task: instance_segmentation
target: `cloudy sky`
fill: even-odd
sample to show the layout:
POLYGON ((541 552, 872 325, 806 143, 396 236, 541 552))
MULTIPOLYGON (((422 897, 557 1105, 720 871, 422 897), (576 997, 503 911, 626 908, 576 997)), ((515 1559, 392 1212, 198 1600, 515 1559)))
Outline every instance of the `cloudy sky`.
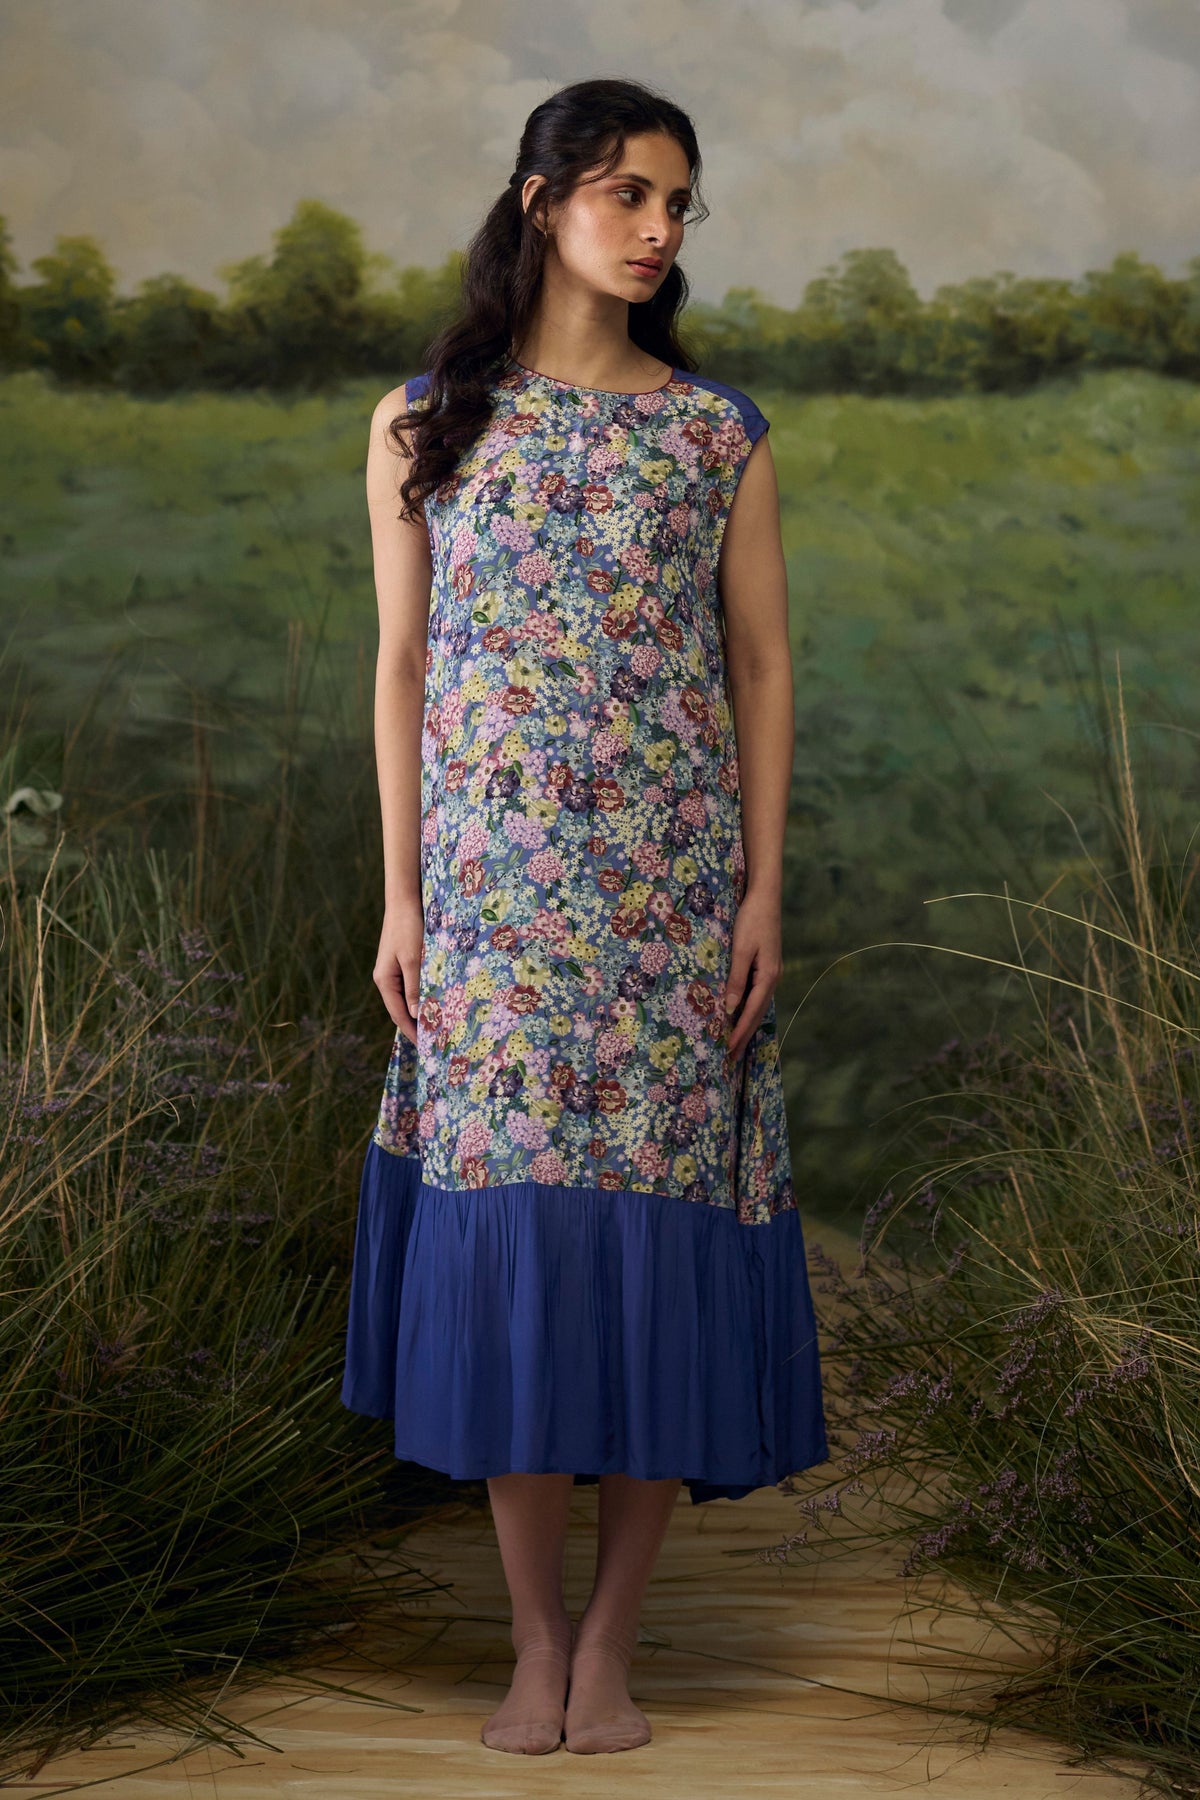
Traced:
POLYGON ((220 264, 269 247, 298 199, 312 195, 360 220, 368 246, 403 262, 434 264, 465 242, 510 171, 526 114, 560 85, 589 76, 633 76, 669 93, 697 123, 710 218, 686 237, 682 260, 696 295, 717 301, 730 286, 752 285, 786 306, 797 303, 807 280, 851 247, 892 247, 924 296, 941 283, 999 271, 1073 277, 1131 248, 1176 275, 1200 248, 1200 0, 149 0, 6 0, 0 15, 0 200, 23 275, 59 234, 92 233, 103 243, 126 293, 142 278, 172 270, 221 292, 220 264))

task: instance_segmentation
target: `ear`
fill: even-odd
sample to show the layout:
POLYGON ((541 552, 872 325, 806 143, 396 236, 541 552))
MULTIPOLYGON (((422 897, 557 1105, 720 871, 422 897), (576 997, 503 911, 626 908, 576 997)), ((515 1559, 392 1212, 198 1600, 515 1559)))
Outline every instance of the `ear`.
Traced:
MULTIPOLYGON (((523 212, 528 214, 531 203, 539 188, 545 184, 545 177, 541 175, 530 175, 521 187, 521 203, 523 212)), ((536 218, 532 221, 535 229, 543 229, 536 218)))

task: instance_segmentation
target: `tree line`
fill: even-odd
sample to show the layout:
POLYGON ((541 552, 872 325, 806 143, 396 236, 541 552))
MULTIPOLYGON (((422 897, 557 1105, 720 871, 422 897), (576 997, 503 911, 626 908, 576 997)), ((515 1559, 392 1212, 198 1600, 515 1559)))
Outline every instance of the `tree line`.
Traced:
MULTIPOLYGON (((6 220, 0 214, 0 369, 43 368, 61 381, 159 396, 190 389, 314 391, 363 375, 396 381, 422 368, 427 345, 457 304, 462 254, 455 250, 437 269, 403 266, 365 247, 358 223, 316 199, 303 199, 273 239, 271 256, 257 254, 221 267, 225 298, 173 273, 144 279, 133 294, 118 294, 116 275, 100 244, 91 235, 59 236, 51 252, 31 260, 32 280, 21 282, 6 220)), ((1017 389, 1088 367, 1136 366, 1191 380, 1200 379, 1200 255, 1175 279, 1131 251, 1076 279, 1020 277, 1009 271, 942 286, 923 300, 893 250, 852 249, 806 284, 799 306, 780 307, 752 287, 729 289, 720 304, 690 300, 679 325, 706 372, 736 384, 819 391, 924 394, 1017 389)))

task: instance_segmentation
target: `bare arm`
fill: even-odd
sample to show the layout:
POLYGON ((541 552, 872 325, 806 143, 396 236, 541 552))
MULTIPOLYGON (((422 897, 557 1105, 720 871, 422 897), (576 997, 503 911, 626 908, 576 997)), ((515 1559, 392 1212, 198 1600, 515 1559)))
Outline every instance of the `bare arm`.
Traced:
POLYGON ((729 1046, 738 1055, 760 1022, 782 969, 781 921, 783 849, 794 752, 794 697, 788 628, 787 574, 781 539, 777 475, 766 435, 759 439, 744 466, 726 526, 718 567, 739 768, 747 884, 735 923, 726 1005, 736 1007, 751 973, 753 980, 729 1046))
POLYGON ((408 470, 408 460, 387 436, 387 424, 407 406, 403 385, 384 396, 375 409, 371 424, 366 479, 379 619, 379 644, 375 689, 375 742, 385 865, 384 923, 374 977, 394 1022, 415 1042, 423 922, 420 868, 421 832, 421 741, 432 564, 426 524, 399 520, 399 486, 408 470))

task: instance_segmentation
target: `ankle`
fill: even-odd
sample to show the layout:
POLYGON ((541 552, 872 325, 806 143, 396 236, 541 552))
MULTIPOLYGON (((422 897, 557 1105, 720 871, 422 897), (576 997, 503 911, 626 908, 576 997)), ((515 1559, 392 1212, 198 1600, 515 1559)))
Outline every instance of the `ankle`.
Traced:
POLYGON ((618 1621, 589 1619, 585 1616, 577 1628, 574 1647, 576 1655, 588 1653, 602 1654, 620 1662, 627 1668, 632 1661, 637 1641, 637 1626, 618 1621))
POLYGON ((519 1624, 514 1622, 510 1635, 514 1651, 517 1656, 568 1655, 570 1642, 570 1622, 565 1610, 560 1617, 553 1616, 522 1619, 519 1624))

